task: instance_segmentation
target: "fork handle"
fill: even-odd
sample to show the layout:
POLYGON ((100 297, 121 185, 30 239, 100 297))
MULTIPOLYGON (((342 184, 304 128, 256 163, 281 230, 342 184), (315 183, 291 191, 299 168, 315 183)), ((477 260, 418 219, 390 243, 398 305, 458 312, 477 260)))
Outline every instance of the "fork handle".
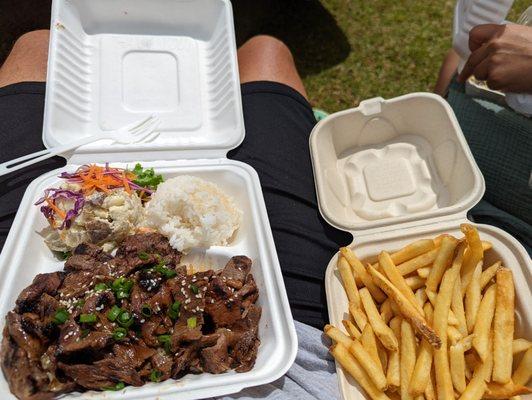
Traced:
POLYGON ((57 155, 62 154, 81 146, 99 140, 93 136, 66 143, 67 144, 40 151, 14 159, 0 164, 0 177, 7 174, 24 168, 57 155))

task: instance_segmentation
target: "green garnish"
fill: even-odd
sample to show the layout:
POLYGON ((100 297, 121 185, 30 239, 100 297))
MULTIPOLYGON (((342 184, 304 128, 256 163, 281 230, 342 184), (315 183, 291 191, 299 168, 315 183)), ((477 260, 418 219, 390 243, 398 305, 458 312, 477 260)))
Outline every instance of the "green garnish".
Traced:
POLYGON ((119 327, 115 329, 113 333, 113 338, 116 340, 121 340, 125 338, 127 334, 127 330, 125 328, 119 327))
POLYGON ((169 317, 173 320, 176 320, 179 316, 180 309, 181 303, 180 301, 175 301, 168 310, 167 313, 169 317))
POLYGON ((155 189, 159 184, 163 182, 163 177, 159 174, 155 174, 154 169, 152 168, 148 168, 144 169, 139 162, 137 163, 134 168, 132 172, 136 175, 136 179, 132 182, 142 187, 152 188, 155 189))
POLYGON ((117 321, 119 325, 126 328, 130 327, 133 323, 133 316, 127 311, 122 311, 118 317, 117 321))
POLYGON ((192 284, 189 287, 194 294, 198 294, 199 293, 199 289, 196 285, 192 284))
POLYGON ((107 314, 107 316, 108 320, 114 322, 120 314, 122 311, 123 310, 119 307, 115 305, 111 308, 111 309, 107 314))
POLYGON ((147 304, 144 304, 141 308, 141 314, 146 317, 151 317, 152 313, 151 307, 147 304))
POLYGON ((114 291, 117 298, 120 299, 124 299, 129 297, 131 288, 133 287, 133 281, 121 277, 114 280, 111 286, 113 291, 114 291))
POLYGON ((187 327, 192 329, 196 328, 197 324, 197 317, 194 316, 187 319, 187 327))
POLYGON ((81 338, 85 338, 90 332, 90 330, 88 329, 83 329, 81 332, 81 338))
POLYGON ((79 322, 82 323, 95 323, 97 320, 97 316, 94 314, 81 314, 79 317, 79 322))
POLYGON ((79 300, 75 303, 75 305, 76 307, 81 308, 82 308, 85 303, 85 300, 81 299, 79 300))
POLYGON ((63 252, 58 252, 58 255, 60 259, 64 261, 65 260, 69 258, 72 254, 72 252, 70 251, 61 251, 63 252))
POLYGON ((106 283, 99 283, 95 285, 94 290, 97 292, 99 292, 107 289, 108 287, 106 283))
POLYGON ((168 268, 165 266, 157 265, 154 270, 161 274, 166 278, 169 279, 177 275, 176 271, 173 270, 168 268))
POLYGON ((158 338, 159 343, 163 344, 166 343, 170 342, 171 336, 172 335, 164 334, 163 335, 159 335, 158 338))
POLYGON ((112 391, 116 391, 121 390, 125 388, 125 383, 123 382, 119 382, 113 387, 104 387, 103 390, 112 391))
POLYGON ((153 369, 150 374, 150 380, 153 382, 159 382, 161 377, 162 377, 162 372, 155 369, 153 369))
POLYGON ((58 309, 54 315, 54 323, 59 324, 59 325, 65 323, 67 320, 69 316, 69 314, 63 307, 62 309, 58 309))
POLYGON ((139 259, 141 259, 143 261, 147 261, 150 257, 150 255, 148 253, 144 252, 139 252, 138 255, 139 259))

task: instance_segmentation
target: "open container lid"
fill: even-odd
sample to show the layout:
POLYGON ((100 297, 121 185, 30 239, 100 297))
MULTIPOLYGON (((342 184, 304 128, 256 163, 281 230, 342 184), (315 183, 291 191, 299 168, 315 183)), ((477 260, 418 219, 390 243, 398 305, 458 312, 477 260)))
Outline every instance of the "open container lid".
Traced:
POLYGON ((53 5, 43 133, 43 141, 47 147, 63 144, 75 139, 111 131, 153 115, 160 118, 160 135, 150 143, 122 145, 103 140, 78 148, 73 155, 82 162, 84 158, 93 162, 166 159, 185 158, 225 157, 227 152, 241 143, 245 135, 244 128, 231 5, 228 0, 54 0, 53 5))
POLYGON ((320 212, 327 222, 339 229, 350 232, 357 236, 418 225, 426 225, 435 221, 464 218, 467 211, 479 201, 484 192, 484 180, 475 162, 452 110, 444 98, 430 93, 414 93, 387 100, 376 98, 362 101, 358 107, 333 114, 318 123, 313 130, 310 139, 310 146, 320 212))

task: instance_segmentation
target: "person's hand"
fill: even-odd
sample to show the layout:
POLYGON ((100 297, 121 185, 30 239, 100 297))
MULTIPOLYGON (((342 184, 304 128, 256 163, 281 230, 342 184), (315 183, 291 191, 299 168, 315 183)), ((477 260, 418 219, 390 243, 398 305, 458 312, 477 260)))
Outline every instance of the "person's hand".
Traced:
POLYGON ((532 27, 512 24, 504 25, 487 24, 474 27, 469 33, 469 47, 472 52, 458 78, 458 82, 464 82, 473 74, 477 80, 487 81, 488 86, 492 89, 508 92, 523 93, 532 93, 532 27))

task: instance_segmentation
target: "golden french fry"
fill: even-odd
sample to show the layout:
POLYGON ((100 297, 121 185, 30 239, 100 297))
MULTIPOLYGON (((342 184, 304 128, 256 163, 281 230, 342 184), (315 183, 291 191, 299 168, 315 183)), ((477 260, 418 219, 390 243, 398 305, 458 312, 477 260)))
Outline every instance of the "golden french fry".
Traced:
POLYGON ((461 278, 462 277, 458 276, 455 283, 453 290, 451 305, 451 309, 457 321, 458 321, 457 328, 464 337, 468 335, 467 325, 464 307, 463 302, 463 298, 461 292, 461 278))
POLYGON ((375 281, 384 292, 392 299, 399 309, 402 316, 408 320, 420 334, 424 336, 429 342, 433 346, 437 348, 441 346, 441 339, 427 323, 425 319, 421 317, 419 313, 400 291, 386 278, 374 268, 370 266, 369 271, 375 281))
POLYGON ((435 248, 431 250, 418 256, 407 261, 397 265, 397 268, 403 276, 407 275, 412 272, 417 270, 419 274, 419 269, 425 268, 434 262, 435 259, 438 252, 439 248, 435 248))
POLYGON ((388 279, 392 282, 395 287, 407 298, 422 317, 424 316, 422 308, 417 302, 412 289, 408 285, 403 277, 398 271, 394 263, 389 254, 385 252, 381 252, 378 258, 379 259, 379 263, 388 279))
MULTIPOLYGON (((398 251, 391 253, 390 257, 395 265, 401 264, 409 260, 414 258, 431 250, 435 247, 433 240, 427 239, 422 239, 411 243, 398 251)), ((380 261, 371 266, 380 271, 379 263, 380 265, 380 261)))
POLYGON ((413 328, 406 320, 402 320, 401 325, 401 342, 400 355, 401 353, 400 362, 400 392, 402 400, 409 399, 413 399, 413 397, 409 391, 409 383, 415 367, 416 359, 416 342, 413 328))
POLYGON ((360 339, 361 333, 357 328, 351 321, 347 320, 342 320, 342 322, 346 330, 353 339, 360 339))
POLYGON ((485 361, 488 355, 489 345, 489 341, 491 326, 495 310, 496 288, 496 284, 492 284, 486 291, 482 299, 478 310, 478 314, 473 332, 475 334, 472 342, 475 349, 482 361, 485 361))
POLYGON ((488 283, 494 278, 497 271, 501 266, 501 261, 498 261, 483 271, 482 272, 480 280, 480 287, 482 291, 488 283))
POLYGON ((438 287, 445 271, 451 265, 456 247, 458 244, 458 240, 451 236, 447 235, 442 238, 441 245, 435 259, 431 270, 425 284, 426 284, 427 290, 433 292, 437 292, 438 287))
POLYGON ((532 342, 522 338, 517 338, 519 339, 514 339, 512 345, 512 351, 514 355, 528 350, 532 346, 532 342))
POLYGON ((378 389, 376 387, 368 375, 364 370, 360 364, 342 344, 338 344, 331 347, 330 352, 347 373, 351 375, 365 391, 372 400, 389 400, 388 396, 378 389))
POLYGON ((350 346, 353 341, 351 338, 337 328, 332 325, 328 324, 324 326, 324 333, 332 339, 337 342, 340 343, 347 348, 350 346))
POLYGON ((528 394, 532 393, 532 389, 528 388, 527 387, 513 382, 510 382, 504 385, 495 383, 488 383, 486 393, 485 391, 483 399, 508 399, 514 396, 528 394))
POLYGON ((397 350, 398 346, 397 338, 395 336, 393 332, 385 323, 381 317, 369 291, 367 288, 362 288, 359 293, 366 314, 375 334, 386 349, 393 351, 397 350))
POLYGON ((463 337, 461 333, 458 330, 458 329, 450 325, 448 325, 447 330, 447 336, 450 344, 454 345, 460 341, 463 337))
MULTIPOLYGON (((436 375, 437 398, 441 399, 451 399, 454 397, 452 379, 449 367, 449 362, 447 350, 447 337, 448 317, 452 296, 453 289, 458 275, 460 274, 465 246, 464 244, 460 244, 459 248, 450 268, 444 273, 434 308, 433 326, 436 333, 441 339, 441 348, 434 350, 434 363, 436 375)), ((446 237, 441 244, 443 248, 446 237)))
POLYGON ((388 297, 381 305, 380 310, 380 314, 385 323, 388 324, 390 320, 394 317, 394 313, 392 307, 392 302, 388 297))
POLYGON ((449 352, 450 366, 451 373, 453 385, 456 391, 460 393, 464 392, 466 387, 466 366, 465 362, 464 353, 471 348, 472 336, 468 336, 459 342, 455 345, 450 346, 449 352))
POLYGON ((337 267, 341 277, 343 285, 350 303, 354 303, 358 307, 360 307, 360 299, 358 289, 350 266, 346 259, 342 255, 338 259, 337 267))
POLYGON ((484 254, 483 246, 476 228, 469 224, 461 224, 460 227, 465 236, 468 247, 466 254, 464 256, 462 271, 462 294, 464 295, 469 284, 476 266, 483 258, 483 252, 484 254))
MULTIPOLYGON (((424 393, 429 379, 432 366, 433 354, 433 349, 429 342, 426 339, 422 338, 420 344, 420 348, 417 357, 414 369, 409 385, 409 391, 412 396, 418 396, 424 393)), ((424 310, 428 324, 432 323, 432 317, 433 311, 430 303, 425 303, 424 310)))
POLYGON ((503 384, 509 382, 511 378, 513 357, 512 346, 514 331, 514 319, 515 291, 512 272, 507 268, 500 268, 496 274, 496 302, 494 318, 493 355, 494 359, 493 366, 493 381, 503 384))
POLYGON ((431 265, 417 269, 417 273, 420 277, 425 279, 425 281, 428 277, 432 268, 432 265, 431 265))
POLYGON ((467 327, 469 333, 473 331, 476 319, 477 314, 481 299, 480 281, 480 277, 482 269, 482 264, 480 261, 476 266, 473 272, 472 277, 469 284, 466 289, 465 302, 465 311, 467 327))
POLYGON ((349 305, 349 311, 358 327, 361 331, 364 329, 367 323, 367 317, 361 307, 356 305, 354 302, 350 302, 349 305))
POLYGON ((339 248, 341 253, 346 259, 352 268, 356 283, 360 286, 366 286, 374 298, 378 303, 382 303, 386 298, 385 294, 375 284, 366 269, 356 255, 351 249, 346 247, 339 248))
MULTIPOLYGON (((486 382, 490 380, 493 362, 492 351, 490 351, 486 360, 486 361, 478 363, 475 367, 472 379, 468 383, 465 390, 459 398, 459 400, 478 400, 482 399, 487 387, 486 382)), ((490 350, 492 349, 491 338, 490 339, 490 350)), ((466 360, 467 363, 467 357, 466 360)))
POLYGON ((366 372, 367 374, 378 389, 382 391, 386 390, 387 384, 386 378, 380 366, 373 362, 372 358, 366 350, 359 341, 354 341, 350 347, 349 350, 354 356, 366 372))
POLYGON ((378 355, 377 344, 376 338, 373 330, 370 324, 367 324, 365 328, 362 333, 360 341, 366 350, 370 355, 374 363, 382 369, 382 365, 380 359, 378 355))
POLYGON ((512 376, 512 380, 514 384, 519 385, 526 385, 530 379, 532 375, 532 348, 529 348, 523 357, 518 366, 514 372, 512 376))
MULTIPOLYGON (((449 325, 457 327, 459 326, 459 321, 452 310, 451 308, 448 315, 448 325, 449 325)), ((437 293, 426 290, 426 293, 429 300, 433 306, 434 307, 436 303, 437 295, 437 293)))
POLYGON ((425 400, 437 400, 434 386, 434 382, 433 373, 431 372, 427 381, 427 383, 424 394, 425 398, 425 400))
MULTIPOLYGON (((400 348, 395 351, 389 353, 389 357, 386 378, 387 376, 387 381, 389 390, 395 391, 399 388, 400 384, 400 348)), ((400 345, 401 323, 401 317, 395 316, 390 322, 390 326, 398 340, 400 345)))
MULTIPOLYGON (((428 298, 424 289, 422 288, 418 288, 415 293, 416 300, 417 300, 419 305, 423 307, 428 298)), ((428 322, 428 318, 426 318, 427 320, 428 322)))
POLYGON ((388 359, 388 356, 387 351, 380 341, 377 341, 377 349, 378 355, 384 372, 385 371, 387 370, 388 359))
POLYGON ((404 279, 406 283, 410 288, 413 291, 425 286, 425 282, 426 280, 416 275, 412 275, 414 276, 407 277, 404 279))

